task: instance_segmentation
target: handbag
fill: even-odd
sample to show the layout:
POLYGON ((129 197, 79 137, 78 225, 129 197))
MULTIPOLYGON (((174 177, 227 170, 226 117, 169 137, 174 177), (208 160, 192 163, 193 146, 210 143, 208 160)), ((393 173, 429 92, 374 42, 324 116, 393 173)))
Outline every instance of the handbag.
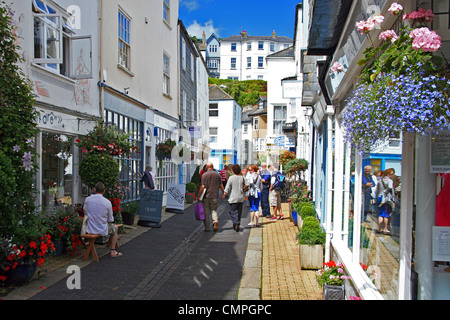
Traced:
POLYGON ((195 205, 195 216, 196 220, 205 220, 205 214, 203 204, 202 202, 197 202, 195 205))
POLYGON ((244 193, 248 192, 249 188, 249 186, 245 184, 245 180, 243 176, 242 175, 243 181, 243 193, 244 193))

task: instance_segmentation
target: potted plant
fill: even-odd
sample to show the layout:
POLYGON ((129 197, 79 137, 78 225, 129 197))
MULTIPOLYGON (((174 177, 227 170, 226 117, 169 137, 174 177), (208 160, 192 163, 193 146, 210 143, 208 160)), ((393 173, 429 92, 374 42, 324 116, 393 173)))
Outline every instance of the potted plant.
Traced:
POLYGON ((319 223, 315 217, 309 216, 304 219, 303 224, 297 236, 299 242, 299 246, 300 264, 301 269, 320 269, 323 264, 323 254, 324 250, 325 238, 326 234, 321 228, 319 223))
POLYGON ((320 286, 324 288, 324 300, 342 300, 345 298, 344 285, 344 280, 351 278, 345 274, 345 269, 343 264, 337 264, 332 260, 323 264, 324 268, 317 271, 316 278, 320 286))
POLYGON ((46 216, 44 224, 47 225, 49 234, 50 234, 55 247, 55 251, 54 254, 58 256, 66 252, 67 250, 72 254, 77 251, 78 246, 82 244, 81 237, 80 237, 82 221, 77 213, 70 208, 66 208, 60 209, 53 216, 53 214, 46 216))
POLYGON ((197 186, 195 183, 191 182, 190 182, 186 184, 186 191, 185 198, 187 203, 193 203, 195 200, 195 192, 197 188, 197 186))
POLYGON ((121 204, 121 209, 122 209, 121 213, 122 215, 123 223, 127 225, 134 225, 135 218, 138 207, 138 201, 134 200, 136 201, 133 201, 121 204))
POLYGON ((54 246, 50 234, 46 233, 44 225, 40 218, 38 219, 33 219, 35 223, 34 226, 27 224, 18 226, 12 239, 2 239, 0 243, 0 274, 0 281, 11 285, 28 283, 31 279, 39 266, 43 264, 46 256, 54 251, 54 246))

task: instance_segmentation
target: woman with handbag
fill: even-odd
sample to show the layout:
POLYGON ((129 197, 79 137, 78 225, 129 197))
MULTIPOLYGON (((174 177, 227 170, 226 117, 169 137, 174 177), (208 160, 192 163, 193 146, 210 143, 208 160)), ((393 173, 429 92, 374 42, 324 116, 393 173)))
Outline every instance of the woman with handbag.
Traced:
POLYGON ((246 183, 244 178, 241 173, 241 167, 236 164, 232 166, 233 174, 228 180, 223 194, 221 195, 223 200, 228 194, 229 210, 230 216, 233 223, 233 229, 237 232, 239 232, 241 218, 243 205, 246 196, 245 195, 246 191, 248 191, 248 186, 246 183))
POLYGON ((261 197, 262 183, 261 178, 258 173, 258 167, 255 165, 249 165, 249 174, 247 178, 249 186, 248 197, 249 202, 250 206, 251 220, 250 224, 253 228, 254 226, 259 227, 258 221, 259 215, 259 205, 261 197))
POLYGON ((378 181, 376 188, 377 199, 378 209, 378 232, 381 233, 389 234, 388 225, 390 216, 395 206, 396 198, 394 190, 394 186, 392 178, 394 175, 393 169, 387 169, 382 173, 383 177, 378 181), (384 223, 384 229, 381 228, 384 223))

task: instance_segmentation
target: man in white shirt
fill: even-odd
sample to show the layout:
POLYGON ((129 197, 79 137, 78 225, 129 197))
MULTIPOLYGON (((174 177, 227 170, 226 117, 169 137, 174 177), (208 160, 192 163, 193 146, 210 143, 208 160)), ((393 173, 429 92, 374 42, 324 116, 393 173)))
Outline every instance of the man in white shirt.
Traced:
POLYGON ((114 220, 112 206, 111 202, 103 196, 105 191, 105 187, 103 183, 100 182, 95 185, 94 194, 86 198, 84 205, 84 211, 88 218, 86 226, 86 232, 90 234, 99 234, 102 236, 110 235, 111 239, 111 257, 119 257, 123 255, 116 250, 116 245, 118 236, 117 234, 118 230, 117 226, 112 223, 114 220))

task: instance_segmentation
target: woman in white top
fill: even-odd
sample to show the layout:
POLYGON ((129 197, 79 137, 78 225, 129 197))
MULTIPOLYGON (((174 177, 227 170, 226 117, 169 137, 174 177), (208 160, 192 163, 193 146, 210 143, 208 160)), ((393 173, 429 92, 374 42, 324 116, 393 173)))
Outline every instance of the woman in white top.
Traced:
POLYGON ((394 171, 391 169, 386 169, 383 173, 383 177, 379 181, 376 188, 378 209, 378 232, 390 233, 388 226, 390 215, 394 209, 396 200, 392 178, 394 175, 394 171), (381 228, 384 223, 384 229, 381 228))
POLYGON ((259 227, 258 221, 259 215, 259 205, 261 196, 262 184, 261 178, 258 173, 258 167, 255 165, 250 165, 247 178, 248 183, 249 187, 248 196, 250 206, 251 220, 250 224, 253 226, 259 227))

